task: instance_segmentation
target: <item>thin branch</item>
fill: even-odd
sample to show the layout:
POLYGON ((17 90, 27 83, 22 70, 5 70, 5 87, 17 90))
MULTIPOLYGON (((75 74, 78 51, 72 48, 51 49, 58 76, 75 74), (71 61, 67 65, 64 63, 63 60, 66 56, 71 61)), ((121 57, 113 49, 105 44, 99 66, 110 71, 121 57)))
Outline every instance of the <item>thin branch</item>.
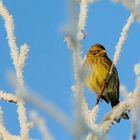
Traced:
POLYGON ((0 139, 5 140, 20 140, 20 137, 18 136, 11 135, 6 129, 4 125, 3 116, 3 112, 1 107, 0 109, 0 139))
MULTIPOLYGON (((83 132, 85 128, 83 127, 87 125, 84 124, 84 112, 82 108, 83 104, 84 97, 83 96, 83 85, 81 77, 82 60, 81 53, 81 49, 79 37, 78 32, 79 32, 79 28, 81 28, 80 26, 78 29, 78 25, 75 24, 77 23, 82 24, 82 29, 84 25, 85 24, 80 23, 80 20, 84 20, 80 18, 79 20, 78 21, 78 14, 76 9, 77 3, 76 4, 75 0, 70 0, 69 6, 70 12, 70 21, 68 27, 70 27, 71 30, 68 29, 66 33, 67 40, 65 41, 69 41, 67 43, 70 47, 72 51, 73 65, 74 77, 75 83, 74 87, 75 86, 74 94, 75 100, 75 116, 76 120, 75 126, 77 130, 77 134, 76 132, 75 135, 76 139, 83 139, 83 132)), ((85 8, 88 6, 85 6, 88 3, 84 0, 81 0, 81 5, 85 4, 84 7, 82 6, 81 7, 85 8)), ((84 9, 79 9, 82 10, 87 11, 84 9)), ((84 12, 80 11, 81 12, 85 14, 84 12)))
MULTIPOLYGON (((113 64, 116 65, 118 61, 122 48, 125 41, 127 37, 128 32, 130 28, 130 27, 132 24, 134 20, 134 16, 131 14, 128 19, 126 24, 125 25, 122 30, 121 35, 118 42, 116 46, 116 50, 114 55, 113 64)), ((111 74, 111 69, 110 72, 111 74)))
POLYGON ((18 63, 18 49, 16 45, 16 39, 15 41, 16 37, 14 35, 14 24, 12 16, 11 16, 6 8, 3 4, 2 0, 0 0, 0 14, 2 17, 5 23, 5 28, 7 33, 7 37, 10 50, 11 57, 13 61, 14 67, 15 65, 15 68, 18 63))
POLYGON ((96 122, 97 113, 99 108, 98 104, 97 106, 94 106, 90 111, 89 109, 85 115, 87 124, 90 126, 88 127, 95 128, 97 127, 96 122))
POLYGON ((112 126, 114 124, 119 121, 123 113, 124 113, 130 110, 131 106, 131 103, 129 103, 133 101, 132 98, 134 95, 131 95, 131 97, 128 97, 125 99, 126 100, 120 103, 114 107, 113 108, 110 113, 109 113, 105 116, 103 120, 99 125, 99 126, 98 130, 102 132, 107 133, 108 131, 112 126))
POLYGON ((133 112, 132 117, 132 127, 131 140, 135 140, 136 136, 137 124, 138 109, 137 109, 140 103, 139 100, 140 102, 140 86, 139 88, 140 82, 140 65, 136 65, 135 68, 135 72, 138 78, 137 81, 136 88, 133 93, 129 94, 125 100, 114 107, 111 112, 106 115, 101 123, 100 122, 99 129, 101 131, 107 133, 109 129, 110 129, 113 124, 121 118, 122 114, 128 111, 132 111, 133 112))
POLYGON ((28 134, 29 130, 29 127, 28 126, 26 114, 25 105, 23 101, 23 99, 22 101, 19 97, 17 104, 17 108, 18 118, 20 126, 20 135, 22 140, 28 140, 29 138, 28 134))
POLYGON ((24 83, 23 78, 23 70, 25 63, 26 58, 27 60, 28 51, 29 53, 29 48, 27 44, 23 44, 25 45, 22 45, 20 50, 18 62, 17 75, 17 77, 19 77, 20 86, 21 84, 23 86, 24 83))
POLYGON ((10 93, 6 93, 2 91, 0 91, 0 100, 2 100, 6 102, 15 103, 17 103, 17 97, 14 95, 10 93))
POLYGON ((0 136, 2 139, 3 140, 21 140, 19 136, 10 135, 5 128, 5 127, 0 124, 0 136))
POLYGON ((98 104, 103 93, 106 87, 107 83, 109 80, 115 67, 116 63, 117 64, 122 48, 122 47, 125 41, 129 30, 132 23, 133 23, 134 19, 133 15, 131 14, 128 19, 126 24, 125 25, 122 30, 121 35, 118 42, 116 46, 116 50, 114 56, 113 62, 111 66, 110 70, 104 82, 101 90, 100 95, 97 100, 96 102, 96 106, 98 104))
POLYGON ((30 117, 33 122, 37 128, 40 132, 43 140, 53 140, 53 138, 48 129, 46 125, 45 124, 45 120, 43 118, 39 117, 37 112, 36 111, 32 111, 31 113, 30 111, 30 117))
MULTIPOLYGON (((3 4, 1 0, 0 2, 0 14, 2 17, 5 23, 5 28, 7 32, 8 43, 9 45, 11 57, 15 68, 17 80, 18 82, 18 88, 16 90, 16 94, 18 94, 19 89, 22 88, 24 83, 22 71, 23 71, 23 67, 28 50, 27 47, 28 49, 27 45, 23 45, 20 52, 21 52, 20 55, 16 44, 14 33, 14 24, 13 19, 11 15, 9 15, 9 13, 5 6, 3 4)), ((21 139, 24 140, 26 139, 27 140, 29 139, 28 132, 28 125, 26 115, 26 111, 24 106, 25 104, 22 100, 21 98, 19 101, 18 99, 18 116, 20 124, 21 132, 21 139)), ((6 98, 1 98, 4 99, 6 98)))
POLYGON ((133 15, 136 19, 139 24, 140 22, 140 15, 139 9, 138 5, 139 7, 139 2, 134 1, 136 2, 134 2, 130 0, 112 0, 113 2, 120 3, 126 7, 133 15))
POLYGON ((134 91, 135 95, 136 93, 135 99, 135 103, 134 101, 133 106, 131 110, 132 122, 131 120, 132 124, 131 131, 130 140, 136 140, 137 138, 138 122, 137 124, 138 120, 138 115, 140 100, 140 64, 136 64, 134 68, 135 73, 137 77, 136 86, 135 90, 134 91))
POLYGON ((49 115, 56 121, 62 125, 66 128, 72 133, 73 133, 72 121, 71 123, 70 120, 66 117, 68 116, 63 115, 65 114, 61 112, 63 111, 60 110, 54 105, 48 102, 48 103, 43 101, 43 100, 38 97, 36 97, 33 92, 32 95, 34 95, 34 96, 31 96, 27 90, 25 89, 23 89, 19 92, 22 93, 18 95, 20 95, 20 99, 21 98, 27 102, 28 103, 38 108, 48 115, 49 115))
POLYGON ((79 41, 83 39, 84 37, 85 39, 85 37, 84 33, 83 33, 85 29, 87 16, 88 8, 88 0, 81 0, 80 6, 80 10, 78 24, 77 41, 78 39, 79 41))

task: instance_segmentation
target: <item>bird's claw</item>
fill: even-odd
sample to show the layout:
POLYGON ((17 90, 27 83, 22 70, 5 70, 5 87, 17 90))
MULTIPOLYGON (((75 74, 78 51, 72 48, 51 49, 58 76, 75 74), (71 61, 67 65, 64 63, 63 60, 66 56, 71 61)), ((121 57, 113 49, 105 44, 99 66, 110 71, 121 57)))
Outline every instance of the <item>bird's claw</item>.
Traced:
POLYGON ((96 101, 95 106, 98 105, 101 100, 101 95, 97 95, 96 97, 96 101))

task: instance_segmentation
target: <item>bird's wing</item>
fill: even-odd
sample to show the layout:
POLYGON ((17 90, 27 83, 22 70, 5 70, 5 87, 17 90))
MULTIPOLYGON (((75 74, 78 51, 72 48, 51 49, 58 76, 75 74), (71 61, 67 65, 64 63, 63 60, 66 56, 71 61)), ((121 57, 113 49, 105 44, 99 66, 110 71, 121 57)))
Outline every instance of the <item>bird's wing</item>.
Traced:
POLYGON ((116 80, 116 93, 117 91, 116 95, 118 100, 119 98, 119 78, 118 73, 116 67, 114 67, 113 74, 114 72, 114 76, 116 80))
MULTIPOLYGON (((114 69, 113 70, 112 75, 114 79, 113 81, 115 81, 114 86, 115 86, 114 89, 116 91, 114 91, 116 95, 116 98, 119 99, 119 79, 118 72, 115 66, 114 65, 114 69)), ((112 66, 112 61, 108 58, 109 61, 112 66)), ((111 67, 111 66, 110 65, 110 67, 111 67)))

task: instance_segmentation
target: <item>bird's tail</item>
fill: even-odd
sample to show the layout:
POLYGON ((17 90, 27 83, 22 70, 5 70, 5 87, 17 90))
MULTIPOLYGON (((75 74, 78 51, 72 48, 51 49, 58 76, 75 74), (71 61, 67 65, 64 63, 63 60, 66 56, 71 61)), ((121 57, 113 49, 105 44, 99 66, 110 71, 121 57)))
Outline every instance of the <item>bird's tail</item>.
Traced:
MULTIPOLYGON (((111 104, 112 108, 118 104, 119 104, 119 100, 111 94, 108 94, 108 99, 111 104)), ((128 120, 129 118, 128 114, 124 112, 121 116, 121 118, 128 120)), ((121 120, 119 119, 117 122, 119 122, 121 120)))
POLYGON ((110 103, 112 107, 112 108, 118 104, 119 104, 119 100, 115 97, 117 96, 115 96, 111 93, 108 93, 107 96, 107 98, 110 103))

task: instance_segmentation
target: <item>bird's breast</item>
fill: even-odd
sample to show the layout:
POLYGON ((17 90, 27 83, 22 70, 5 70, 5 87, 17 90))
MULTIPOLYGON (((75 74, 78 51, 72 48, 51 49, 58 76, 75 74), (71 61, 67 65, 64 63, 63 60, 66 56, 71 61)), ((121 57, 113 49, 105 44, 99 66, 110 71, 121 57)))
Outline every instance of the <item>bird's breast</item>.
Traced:
POLYGON ((106 78, 109 71, 110 67, 107 63, 104 62, 102 58, 98 58, 100 59, 95 59, 89 64, 87 66, 89 69, 89 73, 87 75, 85 79, 85 83, 86 85, 91 91, 97 93, 95 94, 99 94, 101 91, 102 86, 104 81, 106 78))

